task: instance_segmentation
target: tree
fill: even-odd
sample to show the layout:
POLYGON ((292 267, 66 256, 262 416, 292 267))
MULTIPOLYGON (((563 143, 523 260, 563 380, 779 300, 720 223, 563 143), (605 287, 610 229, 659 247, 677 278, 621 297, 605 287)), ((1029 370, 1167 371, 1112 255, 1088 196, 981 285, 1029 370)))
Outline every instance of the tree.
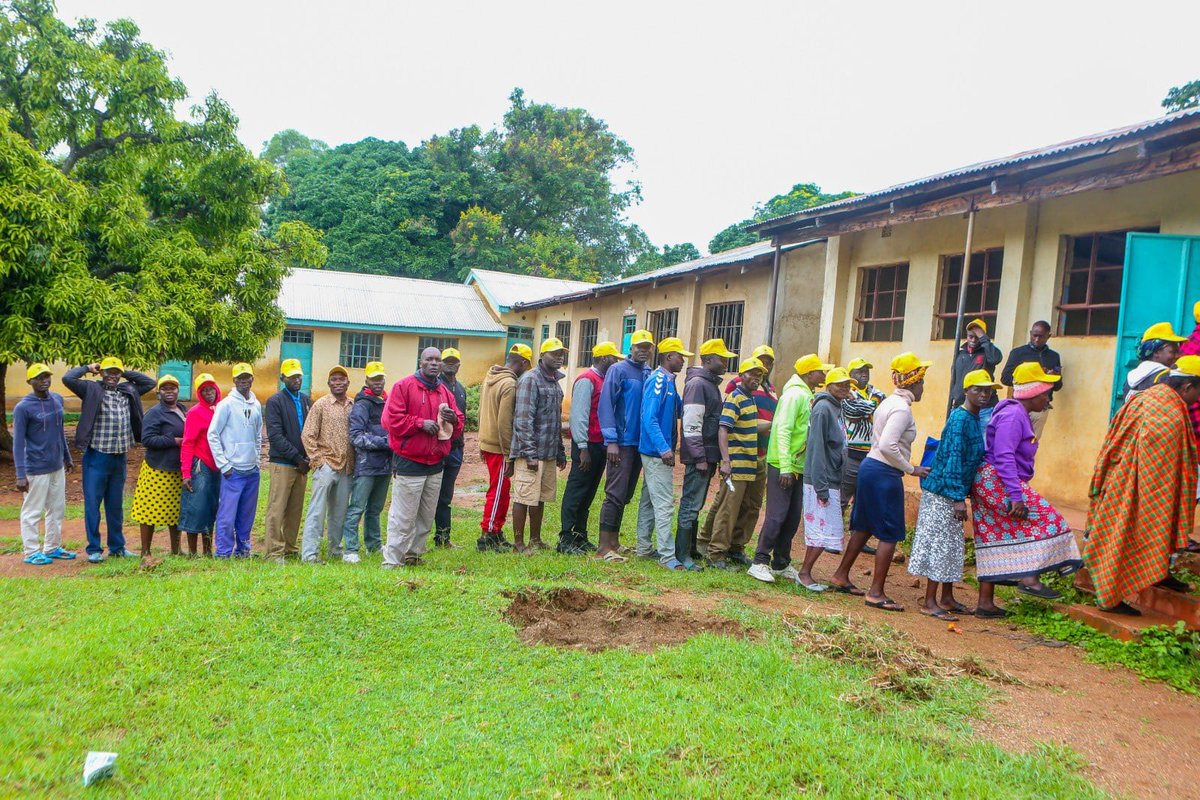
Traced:
POLYGON ((1195 80, 1178 87, 1172 87, 1160 104, 1168 113, 1180 111, 1200 106, 1200 80, 1195 80))
POLYGON ((281 225, 270 238, 260 233, 262 203, 287 189, 278 170, 252 155, 236 138, 237 118, 215 93, 180 120, 174 107, 187 96, 186 86, 169 75, 164 54, 145 42, 133 21, 118 20, 101 29, 85 18, 72 27, 57 19, 49 0, 14 0, 0 3, 0 202, 6 213, 0 227, 0 381, 12 360, 88 361, 105 354, 118 355, 135 365, 151 365, 172 358, 224 360, 257 358, 284 324, 275 302, 283 275, 295 264, 319 266, 326 254, 315 232, 300 223, 281 225))
POLYGON ((664 245, 661 252, 652 248, 644 252, 637 258, 627 274, 633 275, 701 258, 701 254, 695 246, 689 242, 676 245, 664 245))
POLYGON ((715 253, 755 243, 760 239, 756 234, 746 231, 746 226, 769 219, 854 196, 854 192, 847 191, 831 194, 823 192, 818 185, 811 183, 796 184, 786 193, 774 196, 770 200, 756 206, 753 217, 725 228, 709 242, 709 253, 715 253))
POLYGON ((287 129, 276 134, 268 141, 263 143, 263 149, 260 154, 260 158, 282 168, 293 158, 321 153, 329 149, 328 144, 323 141, 310 138, 294 129, 287 129))

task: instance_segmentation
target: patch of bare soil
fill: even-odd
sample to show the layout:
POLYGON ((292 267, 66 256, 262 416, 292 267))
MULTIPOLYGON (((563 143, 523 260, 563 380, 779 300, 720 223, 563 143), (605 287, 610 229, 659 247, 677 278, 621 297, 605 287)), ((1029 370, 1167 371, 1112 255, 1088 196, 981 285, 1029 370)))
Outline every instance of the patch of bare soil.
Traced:
POLYGON ((631 602, 572 588, 547 590, 527 589, 508 594, 512 601, 503 613, 506 619, 519 630, 519 639, 530 645, 546 644, 551 646, 596 652, 613 648, 625 648, 648 653, 663 647, 681 644, 701 632, 742 638, 751 635, 738 622, 705 614, 701 615, 657 605, 631 602))

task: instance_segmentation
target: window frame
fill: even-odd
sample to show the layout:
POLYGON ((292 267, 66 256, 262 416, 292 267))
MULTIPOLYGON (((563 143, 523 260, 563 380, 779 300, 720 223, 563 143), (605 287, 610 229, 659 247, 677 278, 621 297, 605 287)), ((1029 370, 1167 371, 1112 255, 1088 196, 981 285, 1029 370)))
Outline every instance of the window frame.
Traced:
POLYGON ((1119 272, 1122 286, 1124 278, 1124 252, 1119 268, 1104 267, 1098 270, 1097 265, 1100 237, 1118 234, 1122 236, 1122 248, 1127 247, 1128 233, 1160 233, 1160 226, 1108 230, 1062 235, 1062 273, 1059 285, 1059 300, 1054 307, 1057 314, 1055 334, 1062 336, 1118 336, 1120 294, 1118 290, 1118 302, 1100 303, 1092 302, 1097 272, 1119 272), (1086 273, 1087 281, 1083 302, 1071 303, 1066 302, 1070 289, 1072 276, 1081 272, 1086 273), (1075 242, 1086 238, 1092 239, 1087 268, 1073 269, 1075 242), (1093 312, 1105 312, 1117 311, 1118 317, 1112 321, 1112 331, 1093 331, 1093 312), (1068 319, 1071 314, 1086 314, 1083 331, 1067 332, 1068 319))
POLYGON ((592 349, 598 342, 599 318, 580 319, 579 326, 579 349, 576 359, 576 366, 582 368, 590 367, 593 363, 592 349))
MULTIPOLYGON (((719 338, 723 340, 730 352, 737 354, 741 352, 745 321, 745 301, 740 300, 706 304, 705 308, 704 341, 719 338), (731 311, 736 308, 737 312, 737 319, 735 323, 729 320, 722 320, 719 324, 715 317, 724 310, 731 311)), ((735 357, 727 360, 726 372, 732 373, 737 371, 739 358, 735 357)))
POLYGON ((555 322, 554 332, 554 336, 562 341, 564 347, 567 351, 569 357, 571 345, 571 334, 572 322, 569 320, 560 320, 555 322))
MULTIPOLYGON (((968 265, 966 272, 968 295, 972 286, 981 286, 980 299, 980 308, 964 307, 964 319, 979 318, 987 322, 990 330, 995 330, 995 322, 998 316, 999 290, 1002 283, 1004 247, 1000 246, 971 252, 971 260, 981 256, 983 260, 981 279, 977 281, 971 279, 972 267, 968 265), (996 308, 989 310, 987 306, 989 284, 995 284, 997 291, 996 308), (999 264, 993 265, 993 258, 999 255, 999 264), (994 265, 996 274, 993 279, 991 272, 994 265)), ((935 309, 933 340, 952 340, 957 322, 957 302, 962 283, 962 269, 957 280, 952 285, 949 281, 950 262, 955 259, 964 259, 963 253, 941 255, 938 297, 939 308, 943 308, 946 300, 953 300, 953 311, 947 312, 935 309)))
POLYGON ((903 261, 858 267, 858 284, 854 318, 853 342, 903 342, 910 262, 903 261), (877 311, 879 298, 884 294, 890 294, 892 298, 892 317, 866 316, 868 278, 875 276, 876 286, 871 296, 873 300, 872 307, 877 311), (881 293, 878 288, 878 280, 885 270, 896 270, 891 289, 881 293), (867 326, 877 326, 887 323, 890 338, 866 337, 867 326), (904 308, 896 317, 897 297, 901 297, 904 308), (903 275, 903 288, 898 287, 899 278, 903 275), (899 334, 895 335, 898 324, 899 334))
POLYGON ((656 343, 660 342, 665 338, 678 337, 678 307, 670 307, 647 312, 647 318, 646 329, 650 331, 656 343))
POLYGON ((339 348, 339 364, 348 369, 363 369, 370 361, 382 361, 382 353, 383 333, 367 331, 343 330, 340 335, 339 348))
POLYGON ((421 354, 427 347, 436 347, 441 352, 448 348, 460 349, 459 344, 459 337, 419 335, 416 353, 416 366, 419 371, 421 354))
POLYGON ((291 328, 286 328, 281 335, 281 344, 288 343, 306 345, 313 345, 314 333, 313 329, 291 328))

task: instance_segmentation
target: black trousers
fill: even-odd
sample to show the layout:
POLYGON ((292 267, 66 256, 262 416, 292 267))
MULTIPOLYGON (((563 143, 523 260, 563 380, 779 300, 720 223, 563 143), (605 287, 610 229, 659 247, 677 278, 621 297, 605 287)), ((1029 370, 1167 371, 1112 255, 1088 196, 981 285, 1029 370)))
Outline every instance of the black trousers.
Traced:
POLYGON ((620 531, 624 509, 633 496, 641 469, 641 457, 637 446, 620 446, 620 461, 617 467, 609 466, 606 475, 605 496, 600 515, 600 529, 607 531, 620 531))
POLYGON ((435 512, 435 540, 449 541, 449 532, 451 525, 451 504, 454 494, 455 486, 458 475, 462 467, 462 449, 458 448, 456 460, 453 450, 444 467, 441 486, 435 512), (456 464, 451 463, 457 460, 456 464))
POLYGON ((561 531, 563 535, 575 533, 585 537, 588 533, 588 525, 590 510, 606 470, 606 449, 602 443, 588 443, 587 448, 591 462, 589 470, 584 470, 580 463, 580 448, 572 441, 571 454, 572 461, 561 505, 561 531))
POLYGON ((768 465, 766 493, 766 515, 759 537, 754 560, 755 564, 769 564, 774 570, 782 570, 790 564, 792 543, 802 520, 803 510, 803 477, 799 474, 789 491, 779 486, 780 471, 775 467, 768 465))

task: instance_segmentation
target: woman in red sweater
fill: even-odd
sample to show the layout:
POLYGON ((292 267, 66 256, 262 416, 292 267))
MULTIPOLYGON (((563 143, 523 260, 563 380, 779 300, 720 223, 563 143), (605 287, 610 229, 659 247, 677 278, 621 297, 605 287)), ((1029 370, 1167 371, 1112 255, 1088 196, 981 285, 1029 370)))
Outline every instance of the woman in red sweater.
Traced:
POLYGON ((217 404, 221 398, 221 392, 215 380, 210 374, 204 373, 195 378, 195 387, 200 400, 186 414, 180 453, 183 490, 181 494, 179 529, 187 534, 189 555, 193 557, 197 554, 198 538, 203 537, 203 551, 205 556, 212 556, 212 536, 220 490, 221 477, 207 441, 207 434, 217 404))

